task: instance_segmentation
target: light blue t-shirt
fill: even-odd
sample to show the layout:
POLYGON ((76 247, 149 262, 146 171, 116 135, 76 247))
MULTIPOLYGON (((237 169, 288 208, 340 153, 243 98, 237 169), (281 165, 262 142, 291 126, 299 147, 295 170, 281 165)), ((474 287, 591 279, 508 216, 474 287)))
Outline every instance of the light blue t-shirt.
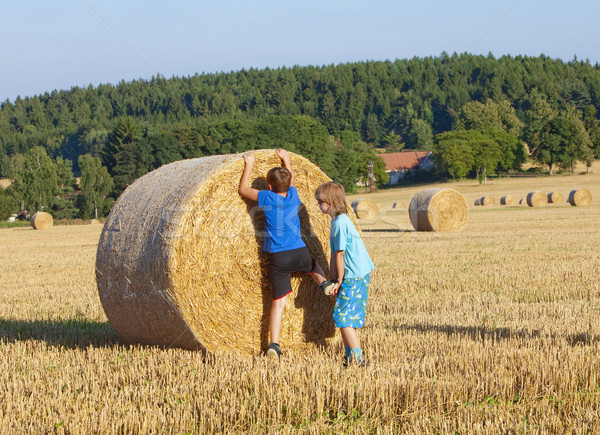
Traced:
POLYGON ((361 278, 371 272, 375 267, 354 224, 346 214, 341 214, 331 221, 330 236, 330 244, 332 252, 339 251, 344 251, 344 278, 361 278))
POLYGON ((300 248, 306 246, 301 237, 300 224, 298 213, 298 209, 301 204, 296 187, 290 186, 286 197, 268 190, 261 190, 258 194, 258 206, 264 211, 265 217, 265 237, 263 247, 264 251, 273 253, 300 248))

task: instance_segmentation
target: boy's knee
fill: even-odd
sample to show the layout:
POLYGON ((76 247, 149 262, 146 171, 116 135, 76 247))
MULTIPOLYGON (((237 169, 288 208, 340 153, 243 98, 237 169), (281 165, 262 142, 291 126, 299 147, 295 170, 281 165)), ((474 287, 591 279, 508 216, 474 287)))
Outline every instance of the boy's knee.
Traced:
POLYGON ((284 297, 279 299, 274 299, 272 304, 273 308, 278 309, 283 309, 285 306, 287 297, 284 297))

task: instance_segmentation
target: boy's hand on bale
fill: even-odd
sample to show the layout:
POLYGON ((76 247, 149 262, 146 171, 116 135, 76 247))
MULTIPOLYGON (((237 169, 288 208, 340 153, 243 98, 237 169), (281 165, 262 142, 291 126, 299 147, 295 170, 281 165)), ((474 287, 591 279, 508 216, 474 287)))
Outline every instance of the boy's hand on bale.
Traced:
POLYGON ((283 161, 288 161, 288 163, 290 159, 289 154, 285 149, 280 148, 276 150, 276 152, 279 158, 283 161))
POLYGON ((253 165, 255 162, 255 158, 254 154, 250 153, 245 153, 243 156, 244 160, 246 165, 249 166, 253 165))

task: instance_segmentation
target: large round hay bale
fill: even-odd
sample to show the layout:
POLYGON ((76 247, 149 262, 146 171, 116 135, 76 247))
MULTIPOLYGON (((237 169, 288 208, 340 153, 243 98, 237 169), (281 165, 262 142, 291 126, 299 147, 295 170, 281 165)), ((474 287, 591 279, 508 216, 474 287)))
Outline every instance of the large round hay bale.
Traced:
POLYGON ((496 203, 495 197, 491 196, 485 196, 480 199, 480 203, 482 206, 495 205, 496 203))
POLYGON ((409 208, 410 219, 413 226, 417 231, 437 231, 441 232, 454 231, 462 231, 468 220, 468 205, 466 200, 463 195, 453 189, 429 188, 417 192, 412 199, 409 208))
POLYGON ((481 198, 477 198, 474 202, 475 207, 476 206, 480 206, 481 204, 481 198))
MULTIPOLYGON (((243 199, 237 192, 244 165, 242 154, 204 157, 171 163, 143 176, 126 189, 113 207, 102 231, 97 252, 96 275, 101 301, 110 323, 126 342, 209 351, 234 350, 255 353, 268 346, 268 324, 272 298, 267 254, 262 251, 264 236, 264 215, 255 202, 243 199)), ((332 319, 333 300, 322 295, 311 278, 304 274, 295 274, 292 279, 293 293, 288 296, 281 332, 281 344, 287 349, 300 349, 316 345, 328 345, 335 337, 332 319)), ((330 217, 319 210, 314 195, 317 186, 330 179, 305 157, 290 153, 299 196, 305 207, 300 209, 302 235, 313 257, 326 270, 329 260, 329 237, 330 217)), ((251 177, 251 185, 258 189, 267 189, 265 178, 269 169, 282 164, 273 150, 254 151, 256 161, 251 177)))
POLYGON ((507 205, 505 206, 513 205, 515 201, 512 195, 506 195, 501 197, 500 202, 501 205, 507 205))
POLYGON ((526 198, 527 202, 528 207, 538 207, 545 206, 548 202, 548 198, 546 193, 539 191, 533 191, 529 193, 528 194, 526 198))
POLYGON ((568 202, 573 206, 588 206, 592 200, 592 196, 590 190, 583 188, 579 188, 581 189, 576 189, 571 191, 568 198, 568 202))
POLYGON ((564 202, 564 196, 559 192, 551 192, 547 194, 548 199, 548 203, 552 203, 557 204, 555 203, 560 203, 564 202))
POLYGON ((37 230, 47 230, 53 228, 53 217, 49 213, 45 212, 36 212, 31 218, 30 222, 33 228, 37 230))
POLYGON ((379 210, 378 204, 371 199, 367 198, 360 198, 352 202, 351 207, 355 214, 359 219, 364 219, 377 217, 379 210))

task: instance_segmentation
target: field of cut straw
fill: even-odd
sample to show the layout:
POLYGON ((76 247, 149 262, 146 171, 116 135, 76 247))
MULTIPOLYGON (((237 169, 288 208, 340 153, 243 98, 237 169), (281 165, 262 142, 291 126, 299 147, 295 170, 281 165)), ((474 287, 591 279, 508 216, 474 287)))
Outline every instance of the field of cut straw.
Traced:
POLYGON ((278 366, 259 356, 231 353, 203 357, 199 352, 124 345, 107 322, 98 297, 94 272, 95 257, 101 226, 55 226, 46 232, 23 228, 0 229, 0 425, 3 433, 248 433, 565 433, 598 433, 600 429, 600 230, 600 174, 493 180, 484 186, 472 181, 442 185, 463 193, 469 205, 469 221, 461 233, 418 233, 413 231, 406 210, 391 209, 395 202, 407 204, 419 187, 383 190, 368 197, 382 205, 379 218, 362 223, 364 240, 378 269, 373 273, 367 321, 359 336, 370 364, 365 368, 342 368, 340 342, 327 350, 285 354, 278 366), (536 208, 498 205, 500 196, 512 195, 517 201, 533 190, 561 192, 565 198, 573 188, 589 188, 594 199, 589 207, 572 207, 565 203, 536 208), (495 206, 474 207, 474 199, 493 194, 498 200, 495 206))

